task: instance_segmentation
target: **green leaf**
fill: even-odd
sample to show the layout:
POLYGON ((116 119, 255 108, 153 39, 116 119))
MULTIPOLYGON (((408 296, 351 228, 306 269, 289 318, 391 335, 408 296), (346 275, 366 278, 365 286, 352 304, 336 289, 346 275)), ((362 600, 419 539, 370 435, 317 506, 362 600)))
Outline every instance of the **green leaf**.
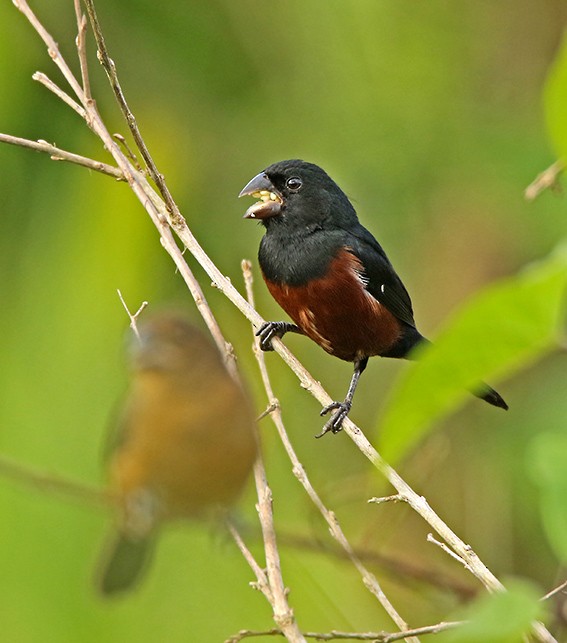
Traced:
POLYGON ((567 563, 567 468, 566 464, 567 444, 567 434, 547 432, 539 435, 533 440, 529 454, 532 477, 541 490, 541 508, 543 523, 550 543, 560 560, 567 563))
POLYGON ((494 380, 513 373, 554 346, 558 340, 563 298, 567 279, 567 246, 561 246, 545 260, 530 266, 519 274, 481 292, 459 310, 436 339, 435 344, 420 351, 419 360, 404 372, 393 392, 380 426, 381 452, 390 461, 398 459, 441 417, 456 409, 484 379, 494 380))
POLYGON ((540 617, 543 608, 536 589, 527 583, 518 580, 508 583, 508 591, 500 593, 483 595, 463 611, 456 615, 456 619, 467 621, 464 625, 440 635, 434 639, 440 643, 522 643, 524 636, 530 632, 532 622, 540 617))
POLYGON ((548 131, 558 155, 563 158, 567 158, 567 36, 564 39, 549 73, 546 84, 544 95, 545 112, 548 131))

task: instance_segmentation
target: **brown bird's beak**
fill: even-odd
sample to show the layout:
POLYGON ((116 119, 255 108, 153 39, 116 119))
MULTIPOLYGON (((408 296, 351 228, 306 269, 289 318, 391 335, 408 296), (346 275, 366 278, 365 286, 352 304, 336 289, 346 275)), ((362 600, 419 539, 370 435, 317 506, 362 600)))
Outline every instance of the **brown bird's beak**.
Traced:
POLYGON ((243 218, 260 219, 264 219, 276 216, 280 214, 282 209, 283 199, 266 174, 263 172, 253 178, 243 189, 238 196, 252 196, 261 200, 248 208, 243 217, 243 218))

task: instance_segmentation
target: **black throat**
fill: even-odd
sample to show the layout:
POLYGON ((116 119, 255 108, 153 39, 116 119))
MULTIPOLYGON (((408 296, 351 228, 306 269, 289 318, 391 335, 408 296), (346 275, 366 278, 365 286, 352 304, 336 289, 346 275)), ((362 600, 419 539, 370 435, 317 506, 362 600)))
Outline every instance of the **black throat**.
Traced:
POLYGON ((321 223, 311 223, 304 226, 290 226, 284 218, 275 217, 266 222, 266 233, 261 242, 258 256, 260 265, 264 275, 269 281, 292 286, 301 286, 313 279, 317 279, 324 276, 330 263, 344 244, 343 233, 338 229, 331 230, 325 229, 321 223))

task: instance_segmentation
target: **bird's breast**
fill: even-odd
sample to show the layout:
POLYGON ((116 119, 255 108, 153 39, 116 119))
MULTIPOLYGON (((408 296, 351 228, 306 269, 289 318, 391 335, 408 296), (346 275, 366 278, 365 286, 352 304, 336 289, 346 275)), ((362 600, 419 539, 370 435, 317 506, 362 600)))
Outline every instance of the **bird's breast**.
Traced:
POLYGON ((346 248, 342 248, 328 264, 325 274, 299 285, 291 285, 282 281, 273 281, 264 272, 264 278, 270 292, 274 298, 306 335, 328 352, 344 360, 352 361, 386 352, 401 336, 401 324, 395 316, 366 290, 366 281, 363 267, 359 259, 346 248))

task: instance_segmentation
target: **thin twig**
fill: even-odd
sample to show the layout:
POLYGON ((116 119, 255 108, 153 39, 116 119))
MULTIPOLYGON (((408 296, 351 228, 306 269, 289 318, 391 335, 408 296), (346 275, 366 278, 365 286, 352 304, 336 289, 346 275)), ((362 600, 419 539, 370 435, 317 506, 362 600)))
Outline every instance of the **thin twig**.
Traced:
POLYGON ((273 602, 273 598, 272 594, 265 571, 259 565, 250 551, 245 544, 240 534, 235 525, 231 520, 227 519, 226 524, 238 548, 256 576, 257 581, 252 583, 253 587, 260 590, 271 604, 273 602))
POLYGON ((550 598, 559 593, 565 593, 563 590, 567 589, 567 581, 565 581, 549 592, 540 599, 542 601, 548 600, 550 598))
POLYGON ((139 130, 135 116, 129 107, 119 81, 114 61, 110 57, 105 43, 105 39, 98 19, 93 0, 84 0, 90 19, 98 50, 98 57, 107 75, 121 110, 127 122, 135 142, 147 166, 150 175, 157 187, 165 202, 168 211, 173 218, 180 223, 184 221, 179 209, 175 203, 162 175, 159 171, 139 130))
POLYGON ((399 494, 389 495, 391 496, 377 497, 373 497, 366 501, 370 504, 380 504, 388 503, 392 502, 393 503, 402 502, 406 499, 399 494))
POLYGON ((114 504, 114 500, 108 492, 50 473, 41 472, 13 461, 0 455, 0 476, 11 479, 15 481, 35 488, 43 492, 56 493, 98 508, 107 508, 114 504))
POLYGON ((60 52, 57 44, 51 35, 40 22, 25 0, 13 0, 13 3, 16 7, 27 19, 46 45, 48 50, 48 54, 60 70, 81 103, 85 106, 83 102, 84 95, 82 88, 60 52))
POLYGON ((427 541, 432 543, 436 545, 451 557, 465 567, 465 569, 470 570, 466 561, 462 557, 458 555, 453 551, 444 543, 438 540, 430 533, 427 536, 427 541))
MULTIPOLYGON (((294 474, 327 523, 332 536, 339 544, 362 576, 365 587, 375 596, 396 625, 402 630, 408 630, 408 625, 399 614, 385 594, 375 576, 367 570, 358 558, 343 532, 335 514, 326 507, 312 485, 292 445, 284 425, 281 410, 279 403, 274 403, 275 398, 263 354, 258 339, 255 335, 253 349, 259 368, 268 399, 272 407, 271 418, 275 425, 283 445, 291 462, 294 474)), ((248 301, 253 308, 254 306, 253 279, 250 261, 244 260, 241 264, 248 301)), ((412 643, 416 643, 416 639, 410 639, 412 643)))
POLYGON ((524 195, 527 201, 532 201, 535 199, 545 190, 550 188, 553 189, 558 189, 558 182, 560 174, 565 170, 565 163, 561 158, 537 176, 534 180, 525 190, 524 195))
POLYGON ((256 459, 254 467, 254 476, 256 485, 258 500, 257 508, 262 531, 266 561, 266 572, 272 596, 273 619, 288 640, 294 643, 304 643, 305 640, 298 626, 287 598, 288 592, 283 581, 274 525, 272 509, 272 494, 267 482, 263 461, 261 456, 256 459))
POLYGON ((149 304, 148 301, 143 301, 136 313, 132 314, 129 309, 121 293, 120 289, 117 289, 118 296, 130 320, 130 326, 136 337, 141 342, 140 334, 137 326, 137 322, 138 318, 144 310, 149 304))
POLYGON ((57 147, 43 140, 34 141, 27 139, 0 133, 0 142, 32 149, 32 150, 49 154, 52 160, 70 162, 107 175, 111 176, 119 181, 125 181, 124 175, 118 168, 96 160, 72 153, 57 147))
POLYGON ((80 0, 74 0, 74 4, 77 21, 77 31, 76 46, 78 54, 82 80, 82 85, 85 98, 88 101, 92 100, 88 68, 88 62, 86 50, 86 29, 87 23, 85 15, 82 12, 80 6, 80 0))
POLYGON ((136 156, 128 144, 128 143, 123 135, 119 133, 114 133, 113 138, 119 142, 123 147, 127 157, 132 161, 137 170, 142 171, 142 167, 140 165, 136 156))
MULTIPOLYGON (((326 633, 322 632, 305 632, 303 636, 321 641, 348 640, 371 641, 375 643, 393 643, 409 637, 413 637, 430 634, 436 634, 460 626, 464 622, 454 621, 452 622, 441 622, 437 624, 394 633, 386 632, 346 632, 335 630, 326 633)), ((246 638, 262 636, 278 636, 283 634, 279 629, 271 629, 262 631, 246 630, 242 630, 225 641, 225 643, 237 643, 246 638)))
MULTIPOLYGON (((430 585, 440 590, 457 594, 460 600, 467 601, 477 596, 479 590, 468 583, 462 582, 451 575, 446 574, 435 569, 425 567, 406 560, 366 548, 356 546, 352 547, 357 557, 362 561, 379 566, 393 576, 394 580, 400 583, 402 577, 430 585)), ((311 551, 333 556, 343 560, 350 560, 346 552, 337 545, 317 539, 280 531, 278 533, 278 540, 284 546, 306 549, 311 551)))
POLYGON ((43 85, 69 106, 84 119, 86 116, 86 110, 65 92, 45 74, 42 72, 36 72, 32 75, 32 79, 43 85))

